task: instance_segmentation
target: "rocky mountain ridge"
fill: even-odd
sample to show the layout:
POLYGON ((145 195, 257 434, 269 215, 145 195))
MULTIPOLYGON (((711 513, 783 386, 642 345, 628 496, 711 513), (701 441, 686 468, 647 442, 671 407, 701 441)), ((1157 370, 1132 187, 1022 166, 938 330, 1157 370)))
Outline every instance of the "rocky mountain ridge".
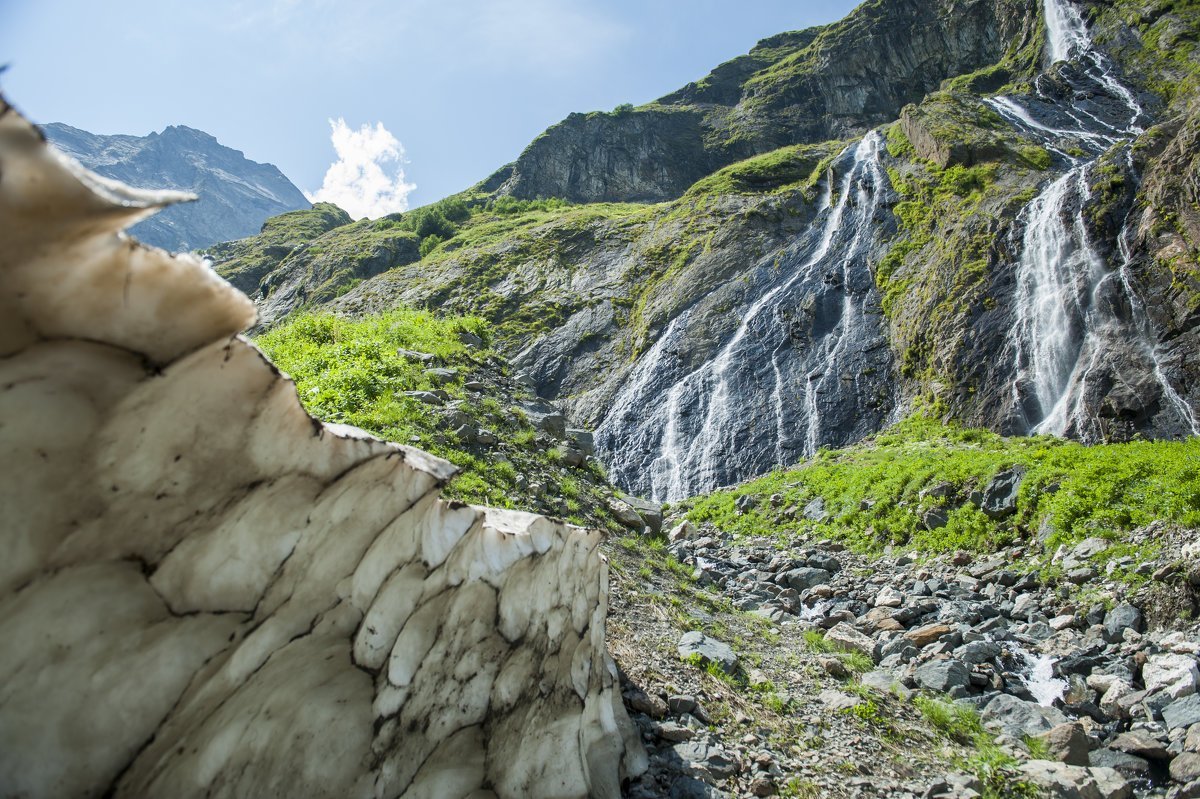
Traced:
POLYGON ((174 206, 132 227, 131 234, 148 244, 172 251, 191 251, 221 242, 257 234, 267 218, 292 210, 310 207, 304 195, 274 165, 251 162, 239 151, 224 146, 208 133, 184 126, 171 126, 144 136, 94 134, 59 122, 41 126, 52 143, 94 172, 139 188, 175 189, 190 192, 199 198, 193 203, 174 206))
POLYGON ((1196 48, 1200 12, 1173 0, 1107 3, 1050 1, 940 5, 872 1, 832 27, 778 37, 656 105, 565 123, 533 143, 524 162, 457 197, 395 219, 378 220, 358 236, 411 234, 412 252, 367 279, 344 259, 318 275, 294 255, 263 258, 263 242, 247 241, 248 255, 217 261, 217 270, 235 276, 256 258, 266 324, 303 305, 326 303, 349 314, 376 313, 400 302, 478 314, 495 323, 500 348, 580 425, 596 429, 598 451, 618 483, 631 492, 675 501, 856 440, 931 402, 964 423, 1010 433, 1047 432, 1093 441, 1196 434, 1200 378, 1195 357, 1198 297, 1194 164, 1188 148, 1197 116, 1196 48), (697 109, 735 108, 761 149, 722 155, 672 121, 697 109), (705 170, 747 155, 704 176, 642 179, 616 162, 580 166, 576 146, 603 160, 641 151, 645 166, 705 170), (920 47, 944 52, 934 73, 956 72, 908 97, 920 47), (844 75, 865 63, 894 58, 868 91, 844 75), (827 113, 828 85, 858 97, 858 116, 827 113), (817 133, 780 121, 813 104, 823 108, 817 133), (624 144, 568 134, 578 126, 627 131, 624 144), (654 143, 669 140, 693 149, 676 158, 654 143))

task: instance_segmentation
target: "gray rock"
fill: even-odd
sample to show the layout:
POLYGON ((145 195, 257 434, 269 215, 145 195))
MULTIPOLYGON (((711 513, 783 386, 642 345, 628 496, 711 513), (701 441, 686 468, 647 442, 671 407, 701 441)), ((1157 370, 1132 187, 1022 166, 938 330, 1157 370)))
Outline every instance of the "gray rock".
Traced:
POLYGON ((687 776, 682 776, 675 779, 670 788, 669 799, 726 799, 728 794, 693 777, 687 776))
POLYGON ((1022 700, 1009 694, 1000 694, 993 699, 982 709, 981 718, 986 726, 996 728, 1016 738, 1028 735, 1032 736, 1040 734, 1068 721, 1061 711, 1022 700))
POLYGON ((644 530, 646 526, 640 514, 630 505, 626 502, 615 497, 611 497, 607 504, 615 519, 624 526, 635 531, 640 532, 644 530))
POLYGON ((1000 655, 1002 650, 1000 645, 992 641, 982 640, 965 644, 954 651, 954 656, 963 662, 970 665, 987 663, 992 661, 1000 655))
POLYGON ((819 553, 808 556, 806 560, 807 566, 824 570, 828 572, 832 575, 841 571, 841 563, 835 556, 819 553))
POLYGON ((1047 799, 1129 799, 1133 794, 1132 785, 1115 770, 1101 767, 1088 768, 1050 761, 1034 760, 1019 765, 1021 777, 1041 789, 1047 799))
POLYGON ((955 660, 936 660, 918 667, 914 673, 914 678, 920 686, 929 690, 942 693, 949 693, 955 686, 970 687, 970 672, 962 662, 955 660))
POLYGON ((568 440, 574 443, 577 448, 587 456, 592 456, 595 450, 594 445, 594 438, 592 433, 586 430, 573 428, 568 428, 565 432, 568 440))
POLYGON ((827 631, 825 639, 847 650, 858 652, 867 656, 877 663, 879 659, 879 644, 846 622, 840 622, 827 631))
POLYGON ((566 437, 566 419, 559 409, 549 403, 539 400, 520 403, 519 409, 534 427, 552 437, 560 439, 566 437))
POLYGON ((1195 724, 1200 724, 1200 694, 1193 694, 1168 705, 1162 712, 1163 720, 1169 730, 1189 727, 1195 724))
POLYGON ((459 341, 469 349, 479 349, 484 347, 484 340, 472 332, 465 330, 458 330, 456 334, 459 341))
POLYGON ((1165 689, 1169 691, 1173 699, 1178 699, 1196 692, 1197 685, 1200 680, 1200 671, 1194 658, 1189 655, 1167 653, 1150 656, 1143 668, 1143 680, 1146 690, 1153 693, 1165 689))
POLYGON ((681 659, 689 660, 698 655, 702 664, 715 663, 727 674, 735 674, 738 664, 738 658, 731 647, 698 631, 690 631, 682 636, 677 645, 677 650, 681 659))
POLYGON ((438 406, 443 405, 446 400, 445 392, 437 391, 425 391, 415 390, 402 392, 402 396, 409 397, 421 403, 433 406, 438 406))
POLYGON ((1141 632, 1143 624, 1142 612, 1129 603, 1121 603, 1106 614, 1103 624, 1106 639, 1110 641, 1117 641, 1121 640, 1126 629, 1131 629, 1137 632, 1141 632))
POLYGON ((994 520, 1002 519, 1015 512, 1018 492, 1026 471, 1023 465, 998 473, 983 491, 979 504, 981 510, 990 518, 994 520))
POLYGON ((831 577, 831 573, 823 569, 807 567, 803 567, 787 571, 781 575, 782 582, 797 592, 802 592, 827 582, 831 577))
POLYGON ((661 533, 663 517, 661 503, 630 496, 624 496, 624 501, 634 509, 639 515, 651 534, 656 535, 661 533))
POLYGON ((1106 748, 1095 750, 1089 753, 1089 765, 1096 767, 1105 767, 1114 769, 1129 779, 1136 780, 1149 779, 1151 772, 1151 766, 1147 760, 1138 756, 1112 749, 1106 748))
POLYGON ((437 357, 432 354, 426 353, 399 348, 395 351, 397 355, 415 363, 428 364, 433 362, 437 357))
POLYGON ((1132 730, 1119 735, 1109 744, 1109 748, 1129 754, 1149 759, 1165 761, 1170 757, 1164 744, 1156 738, 1144 730, 1132 730))
POLYGON ((928 530, 932 531, 946 526, 949 520, 948 513, 946 509, 938 507, 927 509, 923 514, 921 520, 924 527, 928 530))
POLYGON ((821 497, 816 497, 807 504, 804 509, 803 514, 805 518, 817 522, 823 522, 828 518, 828 514, 825 509, 825 500, 821 497))
POLYGON ((1082 725, 1077 722, 1071 722, 1066 724, 1058 725, 1038 736, 1045 742, 1052 758, 1071 765, 1082 766, 1089 766, 1089 739, 1082 725))
POLYGON ((458 369, 441 367, 437 368, 426 369, 423 374, 428 379, 436 386, 446 385, 455 382, 459 376, 458 369))
POLYGON ((1170 776, 1175 781, 1181 783, 1189 783, 1200 779, 1200 754, 1188 752, 1179 755, 1172 760, 1169 767, 1170 776))

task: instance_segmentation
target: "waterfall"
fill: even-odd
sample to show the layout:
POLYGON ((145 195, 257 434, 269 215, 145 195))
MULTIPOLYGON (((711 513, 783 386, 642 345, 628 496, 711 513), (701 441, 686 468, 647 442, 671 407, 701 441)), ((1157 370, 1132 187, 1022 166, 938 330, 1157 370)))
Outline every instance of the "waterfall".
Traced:
POLYGON ((872 300, 874 289, 866 258, 879 233, 875 218, 888 180, 879 158, 883 138, 875 131, 847 149, 834 163, 842 179, 828 178, 813 226, 797 241, 781 275, 772 263, 759 265, 737 327, 712 357, 689 369, 678 354, 685 349, 692 310, 678 315, 634 368, 597 431, 598 451, 615 483, 662 500, 673 501, 729 483, 811 453, 847 424, 846 417, 871 418, 864 404, 872 394, 858 364, 882 337, 872 300), (802 348, 791 338, 786 321, 799 309, 810 308, 811 340, 802 348), (847 405, 833 421, 823 397, 835 396, 847 405))
POLYGON ((1048 58, 1072 86, 1068 101, 1043 93, 1040 77, 1030 97, 993 97, 985 101, 1012 125, 1050 150, 1069 171, 1048 183, 1018 217, 1022 236, 1016 271, 1015 312, 1010 341, 1015 378, 1012 389, 1013 406, 1028 432, 1076 436, 1090 441, 1104 437, 1103 424, 1095 416, 1094 399, 1133 365, 1136 373, 1152 375, 1166 409, 1192 434, 1198 434, 1195 414, 1164 375, 1157 340, 1129 271, 1129 219, 1118 243, 1119 262, 1113 265, 1089 238, 1085 210, 1091 197, 1090 180, 1100 155, 1121 147, 1129 164, 1129 146, 1146 115, 1134 94, 1119 81, 1107 57, 1093 46, 1080 13, 1068 0, 1044 0, 1048 58))

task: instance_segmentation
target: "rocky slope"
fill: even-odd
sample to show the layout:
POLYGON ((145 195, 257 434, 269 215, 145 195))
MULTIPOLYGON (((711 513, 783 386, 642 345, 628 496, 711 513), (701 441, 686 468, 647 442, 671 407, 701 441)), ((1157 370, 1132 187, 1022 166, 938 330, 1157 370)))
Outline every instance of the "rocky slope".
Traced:
POLYGON ((1197 434, 1200 391, 1196 346, 1198 308, 1195 138, 1200 10, 1175 0, 924 4, 891 1, 866 3, 839 25, 775 38, 655 105, 569 120, 538 139, 517 163, 462 195, 358 232, 344 225, 268 258, 265 238, 246 241, 243 255, 217 262, 218 271, 235 276, 253 262, 266 323, 331 296, 338 311, 372 314, 402 302, 482 315, 495 325, 498 346, 580 425, 597 430, 597 450, 619 485, 635 493, 674 501, 855 440, 931 401, 959 421, 1012 433, 1047 432, 1090 441, 1197 434), (389 226, 412 235, 416 249, 373 278, 343 257, 318 270, 303 246, 330 253, 341 236, 371 241, 389 226))
POLYGON ((176 189, 193 193, 199 198, 194 203, 174 206, 130 229, 132 234, 147 244, 174 251, 188 251, 257 233, 265 219, 291 210, 310 207, 304 196, 274 165, 255 163, 202 131, 178 125, 144 136, 94 134, 60 123, 50 123, 41 128, 53 144, 94 172, 139 188, 176 189))

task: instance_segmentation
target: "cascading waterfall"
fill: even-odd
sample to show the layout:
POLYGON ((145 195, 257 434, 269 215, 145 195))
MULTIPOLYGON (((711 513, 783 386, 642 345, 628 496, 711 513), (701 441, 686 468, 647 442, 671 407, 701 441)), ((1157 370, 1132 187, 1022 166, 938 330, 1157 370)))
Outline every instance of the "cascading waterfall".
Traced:
POLYGON ((813 225, 791 250, 780 277, 773 262, 760 264, 749 292, 761 292, 742 311, 738 326, 716 354, 690 369, 679 353, 685 351, 692 308, 676 317, 638 364, 597 430, 597 449, 615 483, 660 500, 674 501, 794 460, 847 433, 847 423, 877 425, 891 408, 868 408, 874 394, 861 362, 886 349, 867 260, 882 231, 876 215, 888 183, 880 160, 881 136, 873 132, 841 154, 833 166, 841 181, 830 176, 813 225), (797 346, 786 319, 804 316, 807 346, 797 346), (837 394, 842 407, 832 412, 821 398, 837 394))
MULTIPOLYGON (((1128 221, 1118 244, 1120 263, 1111 264, 1089 238, 1085 209, 1091 197, 1090 181, 1099 156, 1121 147, 1128 160, 1130 143, 1147 117, 1134 94, 1121 84, 1106 56, 1092 45, 1081 15, 1068 0, 1044 0, 1048 57, 1053 63, 1066 62, 1058 75, 1072 86, 1068 102, 1044 93, 1039 77, 1032 97, 993 97, 986 102, 1010 123, 1045 146, 1069 171, 1049 183, 1023 210, 1018 220, 1023 231, 1016 271, 1015 316, 1009 340, 1014 362, 1013 406, 1027 431, 1096 440, 1105 437, 1104 423, 1096 416, 1096 399, 1126 374, 1152 374, 1165 407, 1185 430, 1198 434, 1195 414, 1165 376, 1152 327, 1129 274, 1128 221)), ((1130 386, 1130 394, 1144 394, 1142 386, 1130 386)))

